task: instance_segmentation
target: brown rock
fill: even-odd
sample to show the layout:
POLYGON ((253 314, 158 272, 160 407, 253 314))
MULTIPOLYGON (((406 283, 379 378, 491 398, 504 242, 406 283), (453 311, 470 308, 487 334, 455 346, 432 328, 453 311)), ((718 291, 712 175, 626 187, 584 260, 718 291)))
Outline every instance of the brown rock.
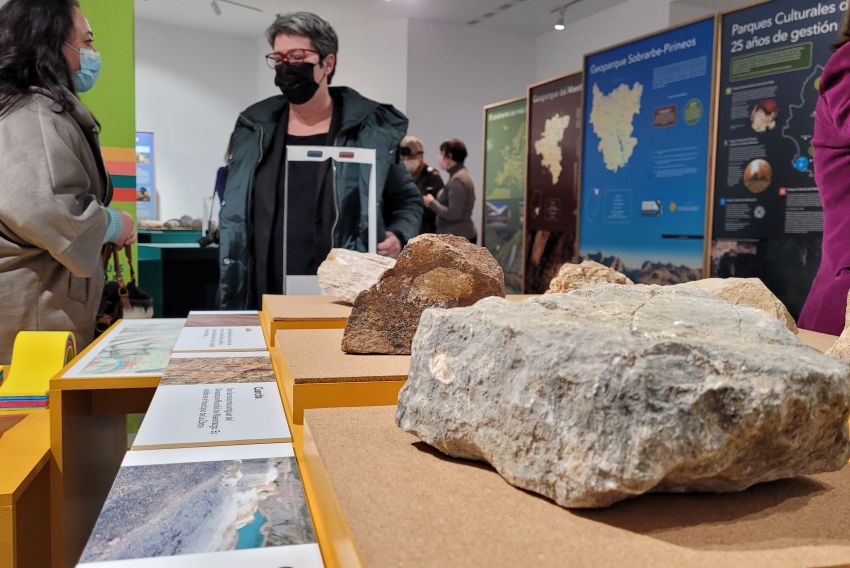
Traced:
POLYGON ((797 329, 795 321, 783 303, 757 278, 709 278, 677 285, 680 287, 701 289, 715 297, 736 305, 746 305, 764 310, 786 325, 789 330, 796 333, 797 329))
POLYGON ((848 302, 845 314, 845 327, 841 335, 838 340, 825 354, 831 356, 844 359, 850 359, 850 292, 848 295, 848 302))
POLYGON ((411 240, 401 253, 395 266, 384 273, 376 284, 358 296, 346 327, 342 347, 343 351, 353 353, 409 354, 413 337, 416 332, 422 312, 427 308, 449 308, 469 306, 488 296, 505 296, 504 272, 487 248, 470 244, 465 238, 448 235, 426 234, 411 240))
POLYGON ((556 277, 551 280, 548 293, 559 293, 582 288, 601 283, 610 283, 626 285, 634 284, 629 278, 613 269, 592 260, 586 260, 579 264, 566 263, 561 267, 556 277))

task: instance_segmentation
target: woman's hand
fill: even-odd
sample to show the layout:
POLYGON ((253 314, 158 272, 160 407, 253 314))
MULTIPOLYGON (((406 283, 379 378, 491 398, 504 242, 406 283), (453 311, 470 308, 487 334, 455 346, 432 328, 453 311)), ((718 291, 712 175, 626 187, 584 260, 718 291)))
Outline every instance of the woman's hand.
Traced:
POLYGON ((121 220, 122 228, 120 233, 113 242, 120 247, 135 243, 137 239, 137 234, 135 222, 130 214, 120 209, 118 212, 121 220))
POLYGON ((426 194, 423 196, 423 200, 425 207, 430 207, 431 203, 433 203, 435 200, 434 196, 430 194, 426 194))

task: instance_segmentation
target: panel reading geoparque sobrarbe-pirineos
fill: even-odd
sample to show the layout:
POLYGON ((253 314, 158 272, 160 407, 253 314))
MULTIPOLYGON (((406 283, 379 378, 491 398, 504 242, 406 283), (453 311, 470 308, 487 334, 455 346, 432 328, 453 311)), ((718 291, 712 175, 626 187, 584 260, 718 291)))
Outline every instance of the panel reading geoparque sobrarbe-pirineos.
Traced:
POLYGON ((820 77, 832 52, 847 5, 847 0, 776 0, 723 14, 721 18, 719 99, 711 267, 712 275, 723 277, 759 277, 786 305, 794 317, 798 316, 820 263, 823 214, 814 176, 816 166, 812 140, 820 77))
POLYGON ((507 293, 517 293, 522 292, 523 232, 523 212, 525 176, 526 97, 489 105, 484 109, 484 131, 485 149, 484 172, 484 205, 483 226, 484 244, 503 268, 507 293))
POLYGON ((708 183, 714 60, 715 18, 709 18, 585 57, 585 90, 580 229, 580 253, 583 258, 599 261, 627 274, 635 282, 654 284, 674 284, 702 277, 705 249, 706 192, 708 183))

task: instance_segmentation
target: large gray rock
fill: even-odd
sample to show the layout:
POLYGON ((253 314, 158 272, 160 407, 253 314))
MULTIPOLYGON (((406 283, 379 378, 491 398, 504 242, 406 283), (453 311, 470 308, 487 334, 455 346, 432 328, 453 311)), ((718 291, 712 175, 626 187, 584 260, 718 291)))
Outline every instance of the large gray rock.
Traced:
POLYGON ((784 325, 763 311, 713 298, 703 291, 653 286, 624 286, 604 284, 564 294, 554 294, 519 303, 489 297, 468 308, 425 310, 413 343, 409 380, 399 394, 397 425, 450 456, 487 461, 511 484, 546 496, 566 507, 602 507, 645 492, 738 491, 760 482, 840 469, 849 458, 848 417, 850 410, 850 365, 805 347, 784 325))
POLYGON ((360 292, 368 289, 375 284, 385 271, 395 266, 395 259, 370 253, 365 253, 343 249, 332 249, 317 271, 319 286, 326 295, 335 296, 343 302, 353 305, 360 292))

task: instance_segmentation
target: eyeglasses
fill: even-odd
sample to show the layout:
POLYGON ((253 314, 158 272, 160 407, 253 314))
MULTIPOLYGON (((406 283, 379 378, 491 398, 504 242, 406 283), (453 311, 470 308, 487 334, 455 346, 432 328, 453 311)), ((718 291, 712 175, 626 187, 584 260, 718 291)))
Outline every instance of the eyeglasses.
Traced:
POLYGON ((321 60, 321 55, 317 51, 306 49, 293 49, 285 53, 273 52, 266 55, 265 59, 269 67, 273 69, 276 69, 285 63, 297 65, 305 63, 307 58, 311 55, 317 55, 321 60))

